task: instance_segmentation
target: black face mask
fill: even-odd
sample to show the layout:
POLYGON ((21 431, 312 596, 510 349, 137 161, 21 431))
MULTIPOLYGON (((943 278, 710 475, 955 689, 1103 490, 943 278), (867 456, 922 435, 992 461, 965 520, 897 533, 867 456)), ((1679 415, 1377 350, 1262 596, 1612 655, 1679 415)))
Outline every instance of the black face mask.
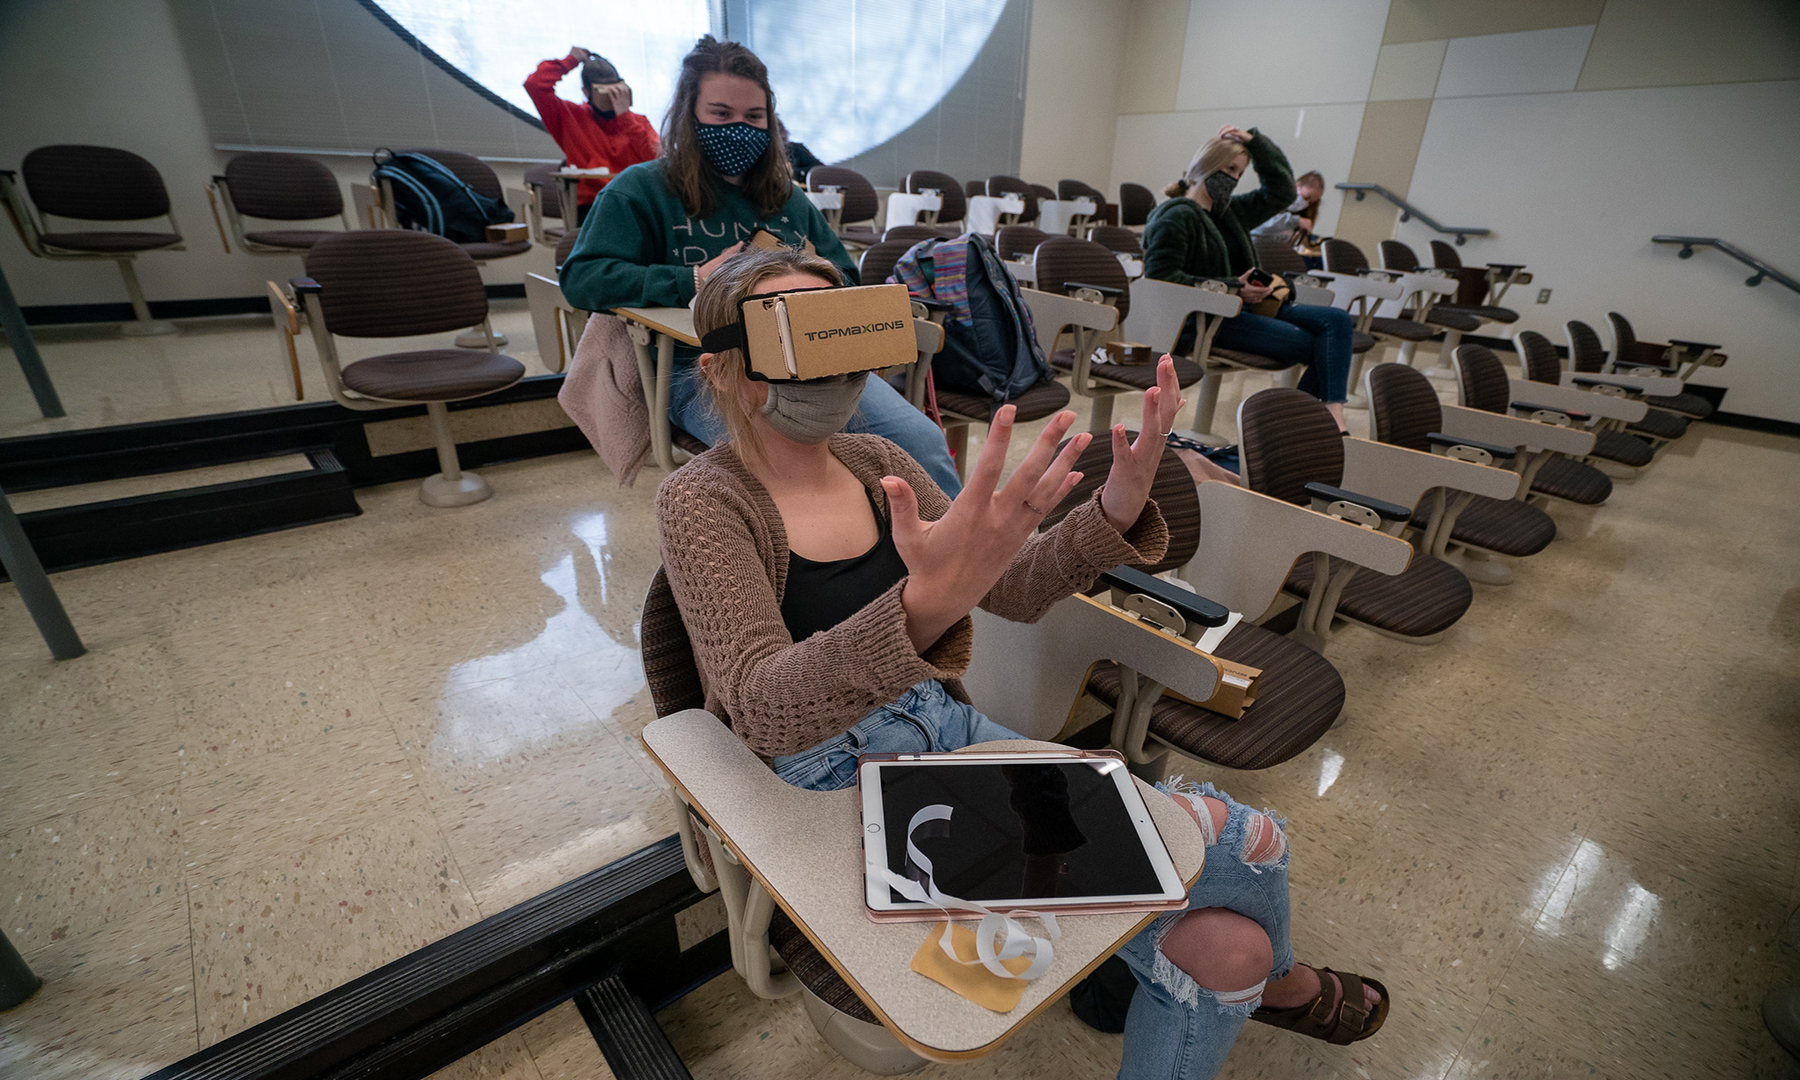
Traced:
POLYGON ((598 119, 609 121, 616 118, 616 112, 611 110, 602 110, 596 107, 590 102, 590 109, 598 119))
POLYGON ((1238 182, 1237 178, 1222 169, 1212 173, 1205 178, 1203 185, 1212 202, 1212 207, 1216 212, 1226 206, 1238 182))

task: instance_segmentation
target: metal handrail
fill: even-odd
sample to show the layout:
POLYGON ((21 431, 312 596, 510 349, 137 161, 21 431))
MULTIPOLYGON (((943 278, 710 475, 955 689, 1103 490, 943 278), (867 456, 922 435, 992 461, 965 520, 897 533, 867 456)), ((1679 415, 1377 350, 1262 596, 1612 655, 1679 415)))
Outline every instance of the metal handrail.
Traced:
POLYGON ((1727 242, 1715 237, 1691 237, 1667 235, 1652 236, 1653 243, 1682 246, 1678 257, 1684 259, 1691 258, 1696 247, 1713 247, 1757 271, 1744 284, 1749 287, 1757 287, 1767 277, 1791 290, 1800 292, 1800 282, 1776 269, 1727 242))
POLYGON ((1438 233, 1454 234, 1456 246, 1462 246, 1468 236, 1487 236, 1492 234, 1492 230, 1485 228, 1444 226, 1396 194, 1378 184, 1353 182, 1335 184, 1336 189, 1353 192, 1358 202, 1362 201, 1367 193, 1371 192, 1386 199, 1401 209, 1400 221, 1405 222, 1414 217, 1438 233))

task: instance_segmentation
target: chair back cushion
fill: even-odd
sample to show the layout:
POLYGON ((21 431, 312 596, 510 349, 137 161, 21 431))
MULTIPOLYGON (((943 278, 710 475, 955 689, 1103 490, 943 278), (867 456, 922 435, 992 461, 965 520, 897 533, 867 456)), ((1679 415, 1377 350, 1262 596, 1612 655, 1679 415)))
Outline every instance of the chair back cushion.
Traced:
POLYGON ((355 337, 390 337, 429 334, 470 328, 487 317, 486 290, 474 261, 457 244, 432 234, 411 230, 384 229, 343 232, 322 239, 311 248, 305 258, 306 273, 323 287, 322 303, 327 329, 333 334, 355 337))
POLYGON ((169 211, 170 203, 162 178, 152 163, 133 153, 117 148, 83 145, 54 145, 37 148, 25 156, 21 169, 25 186, 38 212, 79 219, 114 221, 137 220, 162 216, 169 211))
POLYGON ((1442 429, 1442 409, 1434 387, 1426 375, 1406 364, 1386 363, 1370 368, 1367 375, 1374 436, 1377 441, 1429 453, 1428 435, 1442 429))
POLYGON ((1476 344, 1463 344, 1456 347, 1454 358, 1463 406, 1493 413, 1505 414, 1510 404, 1509 377, 1501 360, 1490 348, 1476 344))
POLYGON ((1144 253, 1139 235, 1132 230, 1121 226, 1098 225, 1093 228, 1089 238, 1117 253, 1121 253, 1141 258, 1144 253))
POLYGON ((505 195, 501 182, 492 168, 473 155, 456 150, 415 148, 401 152, 424 155, 437 161, 477 192, 491 199, 504 202, 505 195))
POLYGON ((536 186, 539 190, 540 205, 542 214, 548 217, 560 217, 562 213, 560 202, 560 186, 554 174, 562 168, 561 164, 539 163, 526 169, 523 180, 526 187, 536 186))
POLYGON ((904 240, 912 243, 940 237, 944 234, 933 226, 909 224, 894 226, 885 230, 882 237, 882 241, 897 241, 904 240))
POLYGON ((808 191, 819 191, 828 185, 842 188, 842 208, 839 220, 841 225, 873 220, 879 209, 879 198, 873 186, 862 174, 850 169, 832 166, 815 166, 806 176, 808 191))
POLYGON ((256 152, 239 155, 226 164, 225 175, 231 201, 240 213, 264 219, 294 221, 332 217, 343 210, 342 194, 335 175, 319 160, 297 154, 256 152))
POLYGON ((704 706, 705 693, 688 634, 664 570, 660 566, 654 576, 643 605, 640 627, 641 657, 655 712, 660 717, 704 706))
POLYGON ((1065 295, 1067 284, 1071 282, 1120 289, 1120 293, 1113 299, 1119 313, 1118 319, 1122 324, 1129 313, 1130 283, 1123 268, 1111 250, 1096 242, 1061 236, 1051 236, 1040 243, 1035 251, 1036 288, 1041 291, 1065 295))
POLYGON ((1024 208, 1018 219, 1022 222, 1036 221, 1038 217, 1038 195, 1037 187, 1017 177, 1002 175, 990 176, 987 183, 986 194, 993 197, 1015 194, 1022 196, 1024 208))
POLYGON ((1250 490, 1298 505, 1308 505, 1311 498, 1304 490, 1307 483, 1341 484, 1344 462, 1343 439, 1331 415, 1319 400, 1300 390, 1280 387, 1260 391, 1244 401, 1239 410, 1242 481, 1250 490))
MULTIPOLYGON (((921 241, 909 239, 884 240, 864 250, 860 257, 859 274, 861 282, 867 285, 887 283, 899 258, 921 241)), ((939 238, 934 233, 929 239, 939 238)))
POLYGON ((986 181, 971 180, 965 183, 964 188, 966 197, 971 198, 984 195, 986 194, 986 181))
POLYGON ((567 231, 558 241, 554 251, 554 267, 560 276, 560 267, 566 263, 579 237, 579 231, 571 229, 567 231))
POLYGON ((1104 205, 1106 200, 1104 194, 1096 188, 1081 181, 1072 179, 1063 179, 1058 182, 1055 196, 1060 200, 1070 200, 1085 197, 1094 201, 1097 207, 1104 205))
POLYGON ((1337 239, 1326 239, 1321 246, 1326 270, 1333 272, 1350 273, 1369 267, 1366 257, 1357 246, 1348 241, 1337 239))
POLYGON ((1028 185, 1032 193, 1041 201, 1056 201, 1058 198, 1057 192, 1046 185, 1033 183, 1028 185))
POLYGON ((1305 274, 1308 269, 1304 257, 1297 252, 1286 238, 1278 236, 1261 235, 1252 237, 1255 248, 1258 266, 1265 271, 1278 274, 1305 274))
POLYGON ((1016 260, 1032 254, 1043 241, 1050 238, 1048 234, 1032 226, 1022 225, 1006 225, 1000 227, 995 235, 995 249, 1003 260, 1016 260))
POLYGON ((1133 183, 1121 183, 1120 188, 1120 225, 1125 226, 1141 226, 1146 224, 1149 213, 1154 209, 1156 202, 1154 194, 1146 187, 1133 183))
POLYGON ((1430 244, 1435 267, 1441 269, 1461 269, 1463 265, 1459 255, 1453 245, 1447 242, 1439 240, 1431 240, 1430 244))
POLYGON ((905 177, 902 184, 903 190, 909 193, 919 193, 927 189, 934 189, 941 193, 942 203, 937 218, 944 223, 964 221, 967 212, 965 187, 948 174, 932 170, 914 170, 905 177))
POLYGON ((1589 324, 1576 320, 1571 320, 1564 324, 1569 342, 1571 367, 1573 371, 1584 373, 1597 373, 1602 371, 1608 355, 1597 333, 1589 324))
POLYGON ((1405 243, 1394 240, 1384 240, 1379 243, 1379 252, 1383 268, 1407 273, 1416 272, 1420 267, 1414 251, 1405 243))
MULTIPOLYGON (((1147 573, 1156 574, 1179 568, 1191 560, 1199 544, 1201 519, 1197 491, 1191 475, 1174 453, 1164 453, 1149 495, 1156 502, 1168 528, 1169 547, 1162 561, 1137 567, 1147 573)), ((1082 481, 1044 520, 1040 528, 1048 529, 1092 496, 1104 483, 1112 464, 1111 440, 1095 439, 1076 461, 1073 468, 1083 473, 1082 481)), ((1136 439, 1136 431, 1127 431, 1128 438, 1136 439)))
POLYGON ((1561 382, 1562 363, 1553 344, 1541 333, 1527 330, 1519 333, 1515 338, 1515 347, 1520 358, 1521 366, 1527 380, 1555 385, 1561 382))

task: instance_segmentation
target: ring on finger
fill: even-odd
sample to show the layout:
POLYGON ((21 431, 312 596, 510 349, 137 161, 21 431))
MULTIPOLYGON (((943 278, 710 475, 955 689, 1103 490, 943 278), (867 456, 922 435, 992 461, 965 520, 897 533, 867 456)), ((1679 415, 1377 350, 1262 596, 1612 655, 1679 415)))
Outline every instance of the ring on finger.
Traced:
POLYGON ((1022 501, 1024 506, 1033 513, 1040 515, 1044 515, 1047 511, 1035 506, 1030 500, 1026 499, 1022 501))

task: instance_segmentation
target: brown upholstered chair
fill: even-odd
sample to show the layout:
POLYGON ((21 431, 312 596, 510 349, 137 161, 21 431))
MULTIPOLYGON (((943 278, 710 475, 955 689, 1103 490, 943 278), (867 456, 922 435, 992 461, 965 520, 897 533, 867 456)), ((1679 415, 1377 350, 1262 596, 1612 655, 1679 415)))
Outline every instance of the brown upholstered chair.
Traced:
POLYGON ((298 154, 254 152, 239 155, 227 163, 224 174, 214 177, 206 192, 226 250, 231 251, 225 227, 218 217, 221 202, 233 236, 244 251, 260 254, 301 255, 320 239, 350 229, 337 177, 318 160, 298 154), (289 224, 337 217, 341 229, 291 228, 246 231, 244 217, 289 224))
POLYGON ((1095 214, 1071 214, 1069 221, 1069 235, 1091 239, 1091 231, 1097 221, 1103 220, 1106 204, 1104 193, 1082 181, 1071 179, 1060 179, 1052 197, 1062 201, 1084 198, 1090 199, 1095 205, 1095 214))
POLYGON ((16 187, 14 171, 0 169, 0 198, 23 244, 32 256, 57 260, 83 261, 112 260, 119 266, 136 320, 119 327, 122 335, 141 336, 174 333, 174 324, 152 317, 133 263, 140 252, 186 249, 160 173, 148 160, 123 149, 83 145, 51 145, 28 152, 21 166, 29 206, 16 187), (167 218, 169 231, 52 229, 52 216, 81 221, 109 223, 167 218))
POLYGON ((862 174, 850 169, 834 166, 815 166, 807 175, 807 191, 820 192, 830 188, 839 188, 842 194, 842 208, 823 212, 842 242, 848 246, 863 248, 879 243, 881 238, 872 226, 880 208, 879 198, 873 186, 862 174))
MULTIPOLYGON (((1548 394, 1531 396, 1529 382, 1514 385, 1498 355, 1483 345, 1459 345, 1454 355, 1462 406, 1500 415, 1517 415, 1535 423, 1567 428, 1578 427, 1590 437, 1586 453, 1590 453, 1594 442, 1585 429, 1591 415, 1563 402, 1551 403, 1548 394), (1516 394, 1515 385, 1526 388, 1516 394)), ((1609 498, 1614 486, 1605 473, 1582 459, 1541 447, 1519 457, 1516 464, 1525 480, 1520 493, 1525 499, 1562 501, 1585 506, 1599 506, 1609 498)))
POLYGON ((1632 401, 1622 388, 1596 385, 1584 387, 1572 382, 1565 385, 1562 361, 1552 343, 1541 334, 1526 329, 1515 336, 1514 345, 1526 381, 1533 384, 1528 394, 1515 384, 1513 396, 1572 393, 1585 395, 1580 407, 1596 414, 1596 419, 1591 428, 1596 436, 1593 458, 1611 463, 1622 469, 1637 470, 1649 465, 1654 460, 1654 448, 1650 442, 1626 431, 1627 425, 1641 420, 1649 411, 1641 401, 1632 401))
POLYGON ((916 194, 928 191, 937 191, 942 199, 940 210, 922 215, 919 222, 937 229, 940 234, 953 237, 962 233, 961 225, 967 214, 967 193, 963 185, 947 174, 932 170, 914 170, 903 178, 901 187, 904 192, 916 194))
POLYGON ((995 175, 988 178, 984 193, 991 197, 1018 195, 1023 203, 1023 212, 1016 214, 1001 214, 998 225, 1034 224, 1038 218, 1039 186, 1031 184, 1017 177, 1002 175, 995 175))
POLYGON ((429 505, 443 507, 468 505, 488 498, 493 491, 480 476, 461 470, 448 419, 447 403, 484 396, 509 387, 524 376, 525 365, 494 350, 427 349, 385 354, 340 365, 334 336, 383 338, 431 334, 473 325, 488 330, 486 291, 475 263, 461 247, 443 238, 414 230, 361 230, 320 239, 306 255, 307 277, 293 283, 303 305, 332 397, 347 409, 370 410, 410 404, 425 404, 442 472, 424 480, 420 498, 429 505))
POLYGON ((1141 232, 1147 222, 1147 217, 1156 205, 1155 195, 1147 188, 1141 185, 1127 182, 1120 185, 1120 195, 1119 202, 1120 212, 1119 225, 1141 232))
MULTIPOLYGON (((1118 323, 1122 324, 1130 317, 1135 289, 1113 252, 1096 242, 1065 237, 1048 237, 1036 247, 1033 258, 1037 292, 1079 299, 1116 308, 1118 323)), ((1045 349, 1054 368, 1069 375, 1073 393, 1093 399, 1090 428, 1096 435, 1106 432, 1112 425, 1112 399, 1119 394, 1144 391, 1156 384, 1156 364, 1133 365, 1095 364, 1092 355, 1105 337, 1087 324, 1053 316, 1046 325, 1037 307, 1032 308, 1040 339, 1054 343, 1064 327, 1074 327, 1072 347, 1045 349)), ((1201 364, 1191 359, 1176 357, 1176 376, 1183 389, 1201 381, 1205 373, 1201 364)), ((1173 344, 1142 338, 1157 356, 1173 344)))
POLYGON ((1003 225, 997 230, 994 240, 996 251, 1004 261, 1030 261, 1039 245, 1051 237, 1033 226, 1023 225, 1003 225))
MULTIPOLYGON (((1639 341, 1629 320, 1618 312, 1608 312, 1608 318, 1615 335, 1612 370, 1654 374, 1677 379, 1684 383, 1700 368, 1722 366, 1728 358, 1717 345, 1672 339, 1666 345, 1639 341)), ((1648 396, 1645 401, 1652 407, 1667 410, 1690 419, 1703 420, 1712 415, 1713 405, 1705 398, 1685 390, 1676 394, 1648 396)))
MULTIPOLYGON (((1240 406, 1238 415, 1243 485, 1251 490, 1399 537, 1411 519, 1412 506, 1394 503, 1375 493, 1350 489, 1345 481, 1346 443, 1331 415, 1319 401, 1296 389, 1274 388, 1250 396, 1240 406)), ((1472 586, 1459 570, 1431 555, 1414 555, 1397 576, 1369 572, 1354 562, 1315 552, 1296 561, 1283 586, 1284 592, 1305 602, 1294 636, 1321 652, 1332 634, 1334 620, 1340 619, 1413 644, 1433 644, 1466 613, 1473 600, 1472 586)))
POLYGON ((1516 284, 1528 284, 1534 279, 1522 264, 1488 264, 1484 267, 1465 267, 1454 245, 1440 240, 1431 240, 1434 267, 1455 272, 1459 283, 1455 303, 1467 306, 1498 306, 1509 288, 1516 284))
POLYGON ((1449 363, 1450 352, 1463 333, 1478 330, 1481 324, 1480 319, 1457 313, 1439 313, 1436 304, 1439 293, 1432 290, 1454 291, 1453 279, 1439 276, 1372 268, 1361 250, 1350 241, 1334 238, 1323 241, 1321 247, 1326 270, 1331 273, 1356 276, 1385 276, 1387 280, 1401 286, 1402 297, 1396 303, 1397 318, 1371 314, 1363 331, 1398 341, 1401 346, 1399 361, 1411 364, 1418 343, 1443 334, 1437 364, 1427 371, 1436 378, 1454 378, 1449 363))
MULTIPOLYGON (((1516 323, 1519 317, 1517 311, 1502 306, 1479 304, 1464 304, 1458 299, 1430 304, 1432 315, 1459 314, 1473 318, 1481 322, 1516 323)), ((1408 274, 1417 274, 1424 270, 1412 248, 1403 242, 1389 239, 1378 243, 1378 254, 1383 269, 1408 274)))
POLYGON ((558 239, 553 256, 555 279, 532 272, 526 273, 524 285, 541 363, 551 372, 564 372, 572 358, 591 313, 577 309, 565 297, 559 285, 560 269, 568 258, 579 235, 577 230, 569 230, 558 239))
POLYGON ((879 284, 887 282, 898 259, 920 241, 907 239, 887 239, 863 250, 857 263, 862 284, 879 284))
POLYGON ((1089 239, 1119 254, 1125 254, 1141 259, 1144 254, 1140 234, 1122 226, 1096 225, 1089 234, 1089 239))
POLYGON ((523 180, 527 197, 527 214, 533 240, 548 247, 558 245, 565 235, 573 235, 577 231, 571 215, 566 217, 560 201, 560 188, 555 175, 564 165, 544 162, 533 165, 526 169, 523 180), (551 218, 558 219, 556 224, 548 223, 551 218))
MULTIPOLYGON (((1583 388, 1607 386, 1616 388, 1641 400, 1649 393, 1667 396, 1656 389, 1662 386, 1677 387, 1679 382, 1644 373, 1614 372, 1609 369, 1609 356, 1596 332, 1590 325, 1578 320, 1569 320, 1565 325, 1570 355, 1570 371, 1565 377, 1565 382, 1583 388)), ((1642 420, 1626 425, 1628 433, 1651 442, 1653 449, 1684 436, 1689 422, 1687 418, 1669 410, 1650 408, 1642 420)))
MULTIPOLYGON (((1435 490, 1413 507, 1412 525, 1422 530, 1421 551, 1451 562, 1474 582, 1504 585, 1512 580, 1512 570, 1492 557, 1522 558, 1543 551, 1556 536, 1556 524, 1541 508, 1518 500, 1519 485, 1515 474, 1512 491, 1505 497, 1435 490)), ((1482 433, 1505 428, 1508 417, 1492 417, 1493 424, 1467 423, 1472 419, 1491 415, 1441 404, 1430 379, 1406 364, 1382 364, 1372 367, 1364 374, 1374 440, 1426 453, 1436 452, 1484 465, 1511 466, 1521 451, 1518 443, 1492 442, 1454 428, 1473 427, 1482 433)))
POLYGON ((903 241, 913 244, 927 240, 944 238, 944 232, 932 226, 913 224, 915 225, 899 225, 886 229, 882 236, 882 242, 903 241))
MULTIPOLYGON (((1330 284, 1339 279, 1308 268, 1304 257, 1281 236, 1252 236, 1257 256, 1257 265, 1267 272, 1279 275, 1296 288, 1295 301, 1301 303, 1316 303, 1322 306, 1336 306, 1337 298, 1330 284), (1314 294, 1314 288, 1324 295, 1314 294)), ((1357 330, 1352 330, 1352 353, 1357 359, 1352 369, 1350 382, 1353 394, 1360 380, 1362 357, 1376 347, 1377 342, 1373 335, 1357 330)))
MULTIPOLYGON (((513 209, 516 221, 526 218, 527 196, 521 191, 505 189, 493 169, 475 156, 459 151, 437 148, 414 148, 402 152, 422 155, 434 159, 483 196, 502 202, 513 209)), ((482 241, 459 243, 459 247, 478 264, 525 254, 532 248, 532 240, 506 242, 482 241)), ((508 344, 505 335, 490 328, 484 332, 481 328, 468 329, 458 335, 455 342, 459 347, 481 349, 508 344)), ((397 221, 390 181, 382 180, 379 187, 382 212, 388 225, 397 221)))

